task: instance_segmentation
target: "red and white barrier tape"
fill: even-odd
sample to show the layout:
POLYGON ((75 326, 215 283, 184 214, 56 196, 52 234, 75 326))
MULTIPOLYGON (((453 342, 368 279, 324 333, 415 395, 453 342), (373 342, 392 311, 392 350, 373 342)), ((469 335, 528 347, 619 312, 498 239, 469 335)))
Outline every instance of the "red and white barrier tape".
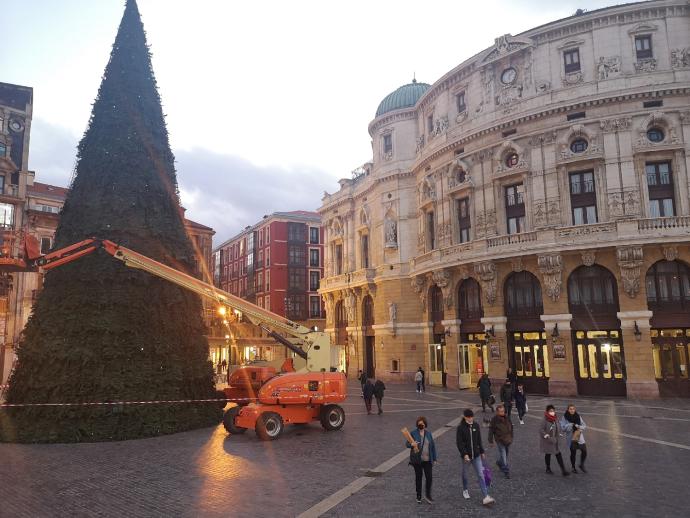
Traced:
POLYGON ((249 402, 256 401, 256 398, 219 398, 215 399, 197 399, 173 400, 130 401, 102 402, 63 403, 16 403, 12 404, 8 403, 0 403, 0 408, 5 407, 48 407, 71 406, 104 406, 127 405, 167 404, 180 403, 213 402, 249 402))

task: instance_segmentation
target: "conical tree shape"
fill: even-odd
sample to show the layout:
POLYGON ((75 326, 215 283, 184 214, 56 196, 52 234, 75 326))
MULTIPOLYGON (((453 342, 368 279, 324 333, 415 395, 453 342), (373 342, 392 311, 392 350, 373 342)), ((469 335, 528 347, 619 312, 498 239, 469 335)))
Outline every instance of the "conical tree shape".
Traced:
MULTIPOLYGON (((18 349, 18 361, 8 389, 8 403, 58 403, 203 399, 213 397, 214 388, 200 300, 192 293, 149 274, 129 268, 101 251, 49 272, 18 349)), ((184 228, 178 197, 174 163, 141 19, 135 0, 128 0, 88 127, 79 147, 76 173, 60 219, 55 246, 62 247, 92 236, 114 241, 179 269, 191 264, 193 250, 184 228)), ((220 419, 219 405, 211 403, 98 406, 32 407, 0 409, 0 439, 7 441, 58 442, 116 440, 151 436, 217 424, 220 419)))

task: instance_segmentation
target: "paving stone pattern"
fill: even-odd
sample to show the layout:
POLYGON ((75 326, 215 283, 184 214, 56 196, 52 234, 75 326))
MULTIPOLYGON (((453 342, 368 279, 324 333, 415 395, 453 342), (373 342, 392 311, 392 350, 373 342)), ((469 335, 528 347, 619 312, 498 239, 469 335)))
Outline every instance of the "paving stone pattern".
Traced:
MULTIPOLYGON (((426 414, 434 431, 457 417, 469 402, 482 418, 475 393, 435 390, 419 396, 410 386, 390 385, 386 394, 383 416, 367 415, 355 384, 346 403, 347 421, 342 431, 326 433, 317 425, 287 427, 285 435, 275 442, 260 442, 252 431, 230 438, 221 427, 138 441, 69 445, 32 445, 0 444, 0 517, 87 517, 238 516, 267 517, 296 516, 403 450, 401 426, 413 427, 416 415, 426 414)), ((687 467, 690 462, 690 450, 592 431, 587 432, 589 474, 567 477, 544 475, 543 458, 538 451, 538 427, 546 398, 530 399, 530 416, 523 427, 519 425, 511 455, 513 478, 504 481, 494 469, 496 505, 490 511, 481 506, 477 482, 470 474, 471 501, 462 499, 454 429, 438 439, 440 462, 434 469, 434 505, 415 503, 413 469, 404 461, 331 510, 325 516, 571 516, 687 516, 687 467)), ((630 401, 578 400, 578 405, 589 426, 690 446, 690 400, 657 401, 643 408, 630 401)), ((495 450, 487 453, 494 468, 495 450)), ((566 401, 553 400, 561 410, 566 401)))

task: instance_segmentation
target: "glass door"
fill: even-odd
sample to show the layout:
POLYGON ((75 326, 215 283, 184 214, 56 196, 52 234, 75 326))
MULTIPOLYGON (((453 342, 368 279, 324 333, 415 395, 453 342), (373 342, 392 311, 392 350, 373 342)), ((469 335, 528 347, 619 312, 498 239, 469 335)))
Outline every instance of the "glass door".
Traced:
POLYGON ((689 368, 688 364, 690 341, 690 329, 651 329, 655 373, 660 390, 660 395, 671 397, 690 397, 690 391, 689 368))
POLYGON ((428 344, 429 359, 428 370, 428 379, 427 383, 431 385, 442 385, 442 374, 444 366, 443 349, 440 343, 438 344, 428 344))
POLYGON ((619 330, 586 331, 574 331, 574 356, 576 360, 575 371, 579 395, 602 396, 626 396, 625 375, 625 369, 622 340, 619 330))
POLYGON ((472 387, 472 365, 470 357, 471 349, 474 348, 473 344, 458 344, 458 388, 463 389, 472 387))
POLYGON ((548 380, 550 375, 546 337, 546 333, 542 331, 533 331, 531 332, 514 332, 510 333, 512 357, 512 365, 520 382, 524 384, 527 393, 548 394, 548 380))

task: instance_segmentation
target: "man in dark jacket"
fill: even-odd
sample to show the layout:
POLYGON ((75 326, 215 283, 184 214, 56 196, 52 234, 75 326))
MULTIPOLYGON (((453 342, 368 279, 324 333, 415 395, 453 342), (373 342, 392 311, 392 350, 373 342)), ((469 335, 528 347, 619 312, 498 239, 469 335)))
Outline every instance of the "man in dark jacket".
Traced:
POLYGON ((489 496, 484 477, 484 468, 482 460, 485 456, 482 444, 480 426, 474 422, 474 417, 472 409, 465 409, 463 413, 463 419, 457 429, 456 434, 456 444, 463 460, 462 469, 463 497, 469 499, 468 481, 466 472, 466 468, 471 464, 475 470, 483 497, 483 505, 491 505, 495 500, 489 496))
POLYGON ((498 449, 498 455, 497 464, 504 474, 506 478, 510 478, 509 472, 508 459, 509 448, 513 440, 513 426, 511 420, 507 417, 504 405, 501 404, 496 407, 496 414, 490 421, 488 438, 489 444, 493 446, 495 439, 498 449))
POLYGON ((369 379, 366 379, 363 388, 363 396, 365 404, 367 410, 367 414, 371 415, 372 403, 372 398, 374 394, 374 386, 369 379))
POLYGON ((506 414, 508 419, 510 420, 510 418, 514 396, 513 393, 514 391, 513 386, 509 378, 506 378, 505 382, 500 391, 500 398, 505 408, 506 414))
POLYGON ((379 379, 377 379, 374 385, 373 391, 375 397, 378 409, 378 414, 380 415, 383 413, 382 408, 382 400, 384 396, 384 392, 386 388, 385 384, 379 379))
POLYGON ((491 386, 491 382, 489 378, 488 374, 484 373, 479 380, 477 384, 482 405, 483 412, 485 412, 486 405, 488 404, 492 412, 494 411, 493 404, 491 401, 492 395, 491 386))

